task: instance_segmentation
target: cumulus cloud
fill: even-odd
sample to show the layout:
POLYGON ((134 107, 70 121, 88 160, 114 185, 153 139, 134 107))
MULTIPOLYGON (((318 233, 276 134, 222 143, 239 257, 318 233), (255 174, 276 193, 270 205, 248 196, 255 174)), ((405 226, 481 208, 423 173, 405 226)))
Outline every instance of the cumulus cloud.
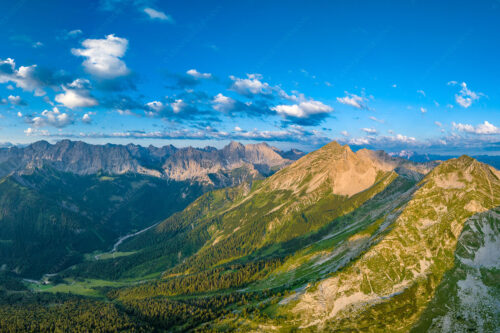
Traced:
POLYGON ((427 109, 423 107, 420 107, 421 114, 422 113, 426 113, 427 111, 427 109))
POLYGON ((19 96, 17 96, 9 95, 7 99, 10 104, 18 106, 24 106, 28 104, 19 96))
POLYGON ((173 22, 172 18, 168 15, 161 11, 148 7, 145 7, 143 11, 145 12, 150 19, 164 21, 173 22))
POLYGON ((342 104, 349 105, 359 109, 368 109, 367 105, 366 104, 367 99, 365 97, 359 96, 355 94, 350 94, 347 92, 345 92, 347 96, 343 97, 337 97, 337 102, 341 103, 342 104))
POLYGON ((330 106, 326 105, 321 102, 310 99, 310 100, 299 102, 301 103, 290 105, 278 105, 270 109, 274 111, 278 114, 282 116, 286 119, 291 120, 299 124, 306 125, 311 125, 316 124, 330 114, 334 109, 330 106))
POLYGON ((82 118, 83 119, 81 119, 83 123, 90 124, 92 121, 91 117, 91 113, 85 113, 82 118))
MULTIPOLYGON (((470 107, 473 103, 475 101, 479 100, 482 95, 482 93, 477 93, 473 91, 470 90, 465 82, 460 83, 461 89, 459 93, 455 94, 455 100, 457 104, 464 108, 466 108, 470 107)), ((456 81, 451 81, 447 84, 453 83, 450 85, 457 85, 456 81)))
POLYGON ((11 57, 6 59, 0 59, 0 83, 4 83, 13 82, 17 87, 27 91, 33 92, 37 96, 42 96, 46 94, 44 89, 47 87, 56 86, 68 82, 69 78, 61 72, 56 72, 42 68, 36 65, 22 66, 17 67, 15 61, 11 57))
POLYGON ((59 103, 67 107, 72 109, 82 107, 90 107, 98 105, 98 101, 93 97, 91 95, 89 90, 90 86, 90 82, 85 79, 77 79, 71 83, 67 85, 62 86, 64 93, 56 95, 55 100, 59 103))
POLYGON ((208 79, 212 78, 212 74, 210 73, 203 73, 199 72, 195 69, 191 69, 187 71, 186 74, 198 79, 208 79))
POLYGON ((81 56, 86 58, 83 63, 85 70, 89 73, 97 77, 105 79, 111 79, 123 76, 128 75, 130 72, 125 63, 121 58, 125 55, 128 45, 128 39, 117 37, 113 34, 105 36, 105 39, 87 39, 82 42, 83 49, 72 49, 72 53, 77 56, 81 56))
POLYGON ((355 146, 363 146, 376 149, 406 146, 416 146, 423 143, 418 142, 416 138, 400 134, 388 136, 371 136, 356 138, 347 139, 349 138, 343 138, 339 139, 339 142, 343 142, 355 146))
POLYGON ((72 123, 73 121, 70 116, 66 113, 60 112, 58 108, 55 107, 51 110, 44 110, 40 116, 32 117, 28 118, 26 121, 31 124, 36 128, 50 126, 61 128, 66 126, 72 123))
POLYGON ((179 113, 183 111, 187 106, 187 104, 181 99, 177 99, 169 105, 171 106, 173 112, 175 113, 179 113))
POLYGON ((231 89, 242 95, 247 96, 261 94, 271 94, 272 90, 271 86, 267 83, 262 81, 262 74, 247 74, 247 78, 238 78, 231 75, 230 78, 233 82, 231 89))
POLYGON ((28 136, 40 135, 41 136, 50 136, 50 133, 46 130, 42 130, 30 127, 25 130, 24 129, 24 133, 28 136))
POLYGON ((363 131, 369 134, 377 134, 377 130, 374 128, 362 128, 362 132, 363 131))
POLYGON ((146 106, 150 109, 156 112, 159 112, 163 110, 164 108, 164 104, 160 101, 154 101, 146 103, 146 106))
POLYGON ((475 126, 468 124, 457 123, 453 122, 452 124, 453 128, 459 131, 469 133, 481 135, 500 134, 500 129, 494 125, 487 121, 484 121, 484 123, 475 126))
POLYGON ((222 94, 221 92, 214 97, 212 101, 214 110, 222 112, 228 112, 234 109, 236 104, 235 100, 222 94))

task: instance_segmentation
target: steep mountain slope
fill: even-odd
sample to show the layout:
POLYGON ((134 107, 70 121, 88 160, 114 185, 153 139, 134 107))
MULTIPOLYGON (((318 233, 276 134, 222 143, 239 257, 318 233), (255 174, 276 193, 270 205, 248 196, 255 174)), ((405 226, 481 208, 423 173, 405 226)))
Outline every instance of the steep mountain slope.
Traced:
MULTIPOLYGON (((500 182, 497 171, 466 156, 441 164, 422 180, 421 187, 417 190, 400 215, 387 229, 379 234, 379 239, 354 262, 333 276, 320 282, 313 288, 307 290, 290 309, 291 313, 297 316, 297 325, 303 327, 367 330, 408 331, 419 318, 430 300, 434 297, 436 287, 442 280, 444 274, 454 266, 453 254, 456 249, 458 240, 466 221, 477 213, 485 212, 500 205, 500 182)), ((491 222, 497 226, 492 230, 497 230, 499 221, 491 222)))
POLYGON ((207 190, 198 183, 170 181, 148 176, 129 174, 111 176, 100 174, 81 176, 48 168, 32 170, 28 173, 8 176, 0 179, 0 264, 3 270, 12 270, 23 276, 39 278, 43 273, 55 273, 81 260, 82 254, 98 250, 107 250, 119 236, 147 227, 182 209, 207 190))
MULTIPOLYGON (((287 154, 264 143, 244 145, 234 142, 220 150, 210 147, 200 149, 191 147, 178 149, 171 145, 159 148, 151 146, 146 148, 141 146, 130 144, 125 146, 109 144, 103 145, 93 145, 78 141, 63 140, 53 145, 41 140, 26 147, 18 147, 0 148, 0 177, 7 175, 15 171, 20 172, 26 169, 40 168, 44 166, 49 166, 57 170, 82 175, 88 175, 100 172, 112 174, 135 173, 181 181, 186 180, 194 180, 212 184, 218 187, 238 184, 249 179, 264 175, 268 175, 291 162, 290 159, 283 158, 280 154, 287 154)), ((298 157, 298 153, 290 153, 290 157, 298 157)))

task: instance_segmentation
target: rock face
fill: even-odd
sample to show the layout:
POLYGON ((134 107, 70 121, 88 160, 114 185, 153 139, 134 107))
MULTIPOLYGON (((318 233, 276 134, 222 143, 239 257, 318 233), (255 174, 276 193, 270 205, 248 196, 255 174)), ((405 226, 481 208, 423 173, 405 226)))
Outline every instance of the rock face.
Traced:
POLYGON ((364 190, 373 185, 381 173, 401 169, 399 173, 410 173, 427 174, 437 163, 419 164, 400 158, 390 156, 382 151, 374 151, 363 149, 355 153, 347 145, 342 146, 336 142, 331 142, 320 149, 309 154, 275 175, 269 182, 271 187, 277 189, 291 189, 295 191, 302 190, 301 184, 307 184, 306 192, 313 192, 320 186, 329 185, 334 194, 351 196, 364 190))
POLYGON ((210 183, 217 179, 223 178, 236 169, 242 169, 244 173, 251 177, 259 175, 267 175, 280 168, 291 163, 292 159, 282 157, 280 154, 292 157, 301 155, 296 152, 283 152, 264 143, 244 145, 234 142, 220 150, 210 147, 200 149, 191 147, 179 149, 171 145, 159 148, 151 146, 147 147, 132 144, 126 145, 93 145, 78 141, 63 140, 53 145, 45 141, 36 142, 26 147, 12 147, 0 149, 0 177, 15 172, 25 172, 35 168, 49 166, 58 170, 83 175, 87 175, 102 172, 113 174, 136 173, 177 180, 196 180, 210 183))

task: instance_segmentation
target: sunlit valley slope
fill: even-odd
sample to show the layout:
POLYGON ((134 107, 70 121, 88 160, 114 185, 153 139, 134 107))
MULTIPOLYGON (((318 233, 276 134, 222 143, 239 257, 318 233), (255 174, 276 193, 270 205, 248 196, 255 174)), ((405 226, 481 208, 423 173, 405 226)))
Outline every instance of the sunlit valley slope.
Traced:
MULTIPOLYGON (((119 329, 186 331, 293 331, 456 332, 472 330, 495 333, 500 327, 500 171, 466 156, 442 162, 417 163, 379 151, 361 150, 354 152, 348 147, 333 142, 292 162, 282 163, 280 154, 258 153, 234 143, 225 148, 246 160, 252 160, 260 175, 232 183, 233 187, 212 188, 184 208, 150 228, 117 244, 114 252, 90 256, 59 272, 56 281, 45 287, 29 285, 35 292, 24 289, 6 277, 3 289, 4 299, 13 299, 13 284, 25 294, 24 300, 42 319, 37 322, 18 320, 17 324, 35 329, 54 322, 63 307, 72 312, 84 309, 85 316, 76 316, 76 322, 84 328, 101 306, 106 319, 99 325, 114 322, 119 329), (70 292, 65 298, 54 299, 52 292, 70 292), (266 168, 259 162, 264 157, 266 168)), ((162 175, 151 177, 159 181, 168 175, 180 183, 186 170, 209 183, 213 179, 198 171, 199 164, 171 158, 156 169, 162 175), (180 172, 167 171, 175 165, 180 172)), ((7 318, 20 318, 27 313, 25 308, 3 302, 0 309, 0 328, 7 327, 7 318)), ((135 213, 134 204, 121 214, 122 223, 139 223, 131 217, 152 213, 150 208, 135 213)), ((124 174, 109 181, 115 185, 124 174)), ((185 157, 199 154, 186 151, 185 157)), ((61 215, 60 220, 72 219, 61 215)))

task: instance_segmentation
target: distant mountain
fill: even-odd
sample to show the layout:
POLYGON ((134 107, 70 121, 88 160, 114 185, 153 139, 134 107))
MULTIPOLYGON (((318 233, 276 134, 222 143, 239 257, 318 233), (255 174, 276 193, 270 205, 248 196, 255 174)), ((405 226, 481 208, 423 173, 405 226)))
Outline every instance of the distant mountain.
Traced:
MULTIPOLYGON (((459 155, 450 155, 428 154, 421 154, 411 151, 403 150, 401 151, 388 153, 392 156, 402 157, 415 162, 443 161, 459 157, 459 155)), ((500 169, 500 155, 473 155, 472 157, 483 163, 489 164, 497 169, 500 169)))
POLYGON ((112 174, 136 173, 180 181, 193 180, 220 186, 232 185, 256 176, 265 176, 292 162, 292 158, 301 157, 298 151, 283 152, 264 143, 244 145, 234 142, 220 150, 211 147, 201 148, 177 148, 170 145, 159 148, 151 146, 145 147, 131 144, 127 145, 93 145, 78 141, 63 140, 55 144, 50 144, 45 141, 39 141, 25 147, 18 147, 0 148, 0 177, 5 176, 13 172, 22 172, 26 170, 48 166, 60 171, 83 175, 95 174, 101 172, 112 174), (231 172, 237 170, 241 179, 231 180, 231 172), (281 154, 288 156, 284 158, 281 154))

